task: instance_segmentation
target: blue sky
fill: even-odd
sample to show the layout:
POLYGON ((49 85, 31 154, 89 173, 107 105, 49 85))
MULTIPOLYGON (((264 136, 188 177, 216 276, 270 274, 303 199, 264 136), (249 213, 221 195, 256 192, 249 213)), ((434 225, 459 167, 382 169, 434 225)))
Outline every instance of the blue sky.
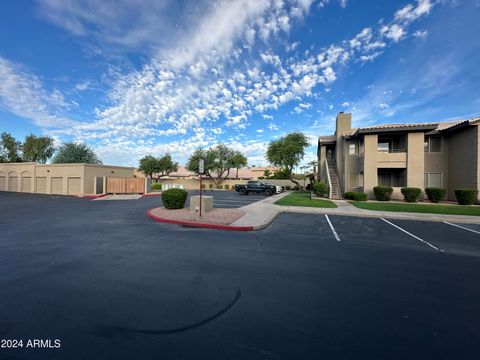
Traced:
POLYGON ((265 165, 264 153, 269 141, 292 131, 302 131, 312 139, 305 161, 315 158, 317 136, 333 133, 335 116, 340 111, 352 111, 354 127, 396 122, 442 121, 480 116, 480 0, 412 0, 408 1, 348 0, 220 0, 216 1, 194 0, 123 0, 111 1, 89 0, 0 1, 0 132, 6 131, 21 139, 30 133, 51 135, 59 143, 66 141, 84 142, 93 147, 106 164, 136 165, 142 155, 170 153, 182 164, 194 149, 224 143, 245 153, 250 164, 265 165))

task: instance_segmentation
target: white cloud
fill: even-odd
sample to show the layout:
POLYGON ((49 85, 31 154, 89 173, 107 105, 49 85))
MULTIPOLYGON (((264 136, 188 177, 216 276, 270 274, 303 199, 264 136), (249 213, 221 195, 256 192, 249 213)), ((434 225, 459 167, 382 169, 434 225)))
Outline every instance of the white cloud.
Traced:
POLYGON ((414 37, 424 40, 428 35, 428 30, 417 30, 419 31, 415 31, 413 34, 414 37))
POLYGON ((11 112, 16 115, 23 118, 29 119, 35 124, 42 127, 67 127, 73 125, 73 122, 65 116, 60 115, 59 110, 64 111, 68 109, 69 105, 64 98, 63 94, 59 90, 47 91, 39 78, 19 65, 15 64, 0 56, 0 107, 11 112))
MULTIPOLYGON (((96 109, 96 121, 59 129, 56 134, 68 135, 83 141, 95 141, 104 155, 113 157, 114 152, 130 152, 137 142, 143 141, 159 151, 170 147, 181 155, 184 151, 205 144, 214 144, 227 127, 240 135, 259 115, 269 121, 274 120, 271 114, 288 102, 294 101, 298 104, 293 111, 300 113, 310 107, 309 99, 317 97, 321 86, 328 87, 337 80, 338 69, 356 61, 371 61, 380 55, 388 45, 405 38, 411 11, 417 18, 426 13, 423 5, 414 6, 397 14, 392 22, 364 28, 354 37, 326 47, 317 51, 293 52, 299 45, 294 43, 288 48, 286 57, 275 53, 269 42, 284 44, 281 38, 304 16, 311 10, 312 1, 292 0, 220 0, 207 6, 205 13, 175 37, 175 45, 165 46, 141 69, 116 76, 111 89, 107 94, 110 104, 96 109), (257 52, 256 48, 269 49, 257 52)), ((62 26, 81 36, 88 36, 93 27, 101 35, 112 24, 122 23, 123 17, 114 11, 111 18, 99 19, 93 15, 77 11, 78 4, 65 3, 53 0, 54 21, 65 21, 62 26)), ((118 36, 114 42, 123 42, 125 33, 112 33, 118 36)), ((272 131, 280 130, 273 122, 266 127, 272 131)), ((143 44, 150 43, 150 39, 143 39, 143 44)))

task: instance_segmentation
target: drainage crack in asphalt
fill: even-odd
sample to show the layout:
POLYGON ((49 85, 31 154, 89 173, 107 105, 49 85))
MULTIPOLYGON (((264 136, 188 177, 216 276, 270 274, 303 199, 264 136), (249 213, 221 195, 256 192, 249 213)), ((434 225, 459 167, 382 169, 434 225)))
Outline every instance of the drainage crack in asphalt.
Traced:
POLYGON ((154 335, 165 335, 179 333, 195 329, 202 326, 215 320, 224 314, 228 311, 237 303, 240 298, 242 294, 241 290, 237 288, 234 298, 223 308, 214 314, 200 321, 187 325, 180 327, 168 329, 149 330, 147 329, 132 329, 120 327, 112 326, 96 326, 94 332, 95 333, 101 336, 112 337, 120 335, 131 335, 135 334, 154 335))

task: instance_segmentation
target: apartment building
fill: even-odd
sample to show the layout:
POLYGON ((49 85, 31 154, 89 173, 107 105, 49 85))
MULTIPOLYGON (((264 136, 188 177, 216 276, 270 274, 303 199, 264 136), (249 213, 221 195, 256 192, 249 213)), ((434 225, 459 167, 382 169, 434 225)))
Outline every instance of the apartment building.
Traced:
POLYGON ((480 171, 479 156, 480 152, 479 131, 480 118, 447 122, 429 123, 389 124, 359 128, 351 128, 352 114, 340 112, 336 119, 336 132, 332 135, 319 137, 317 153, 318 157, 319 179, 330 184, 331 198, 341 198, 346 191, 364 191, 373 199, 373 187, 378 185, 394 187, 393 198, 403 198, 400 191, 401 187, 443 187, 447 189, 447 199, 455 200, 454 190, 458 188, 471 188, 480 189, 480 171))

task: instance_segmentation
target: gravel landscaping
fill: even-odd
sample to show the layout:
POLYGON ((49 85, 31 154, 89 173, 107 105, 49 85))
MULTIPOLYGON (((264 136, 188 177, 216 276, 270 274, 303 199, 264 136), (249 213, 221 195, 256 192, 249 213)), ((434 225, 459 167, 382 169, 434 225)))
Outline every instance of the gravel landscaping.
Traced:
POLYGON ((218 208, 206 213, 203 213, 201 218, 196 212, 193 212, 186 208, 175 210, 170 210, 163 208, 156 208, 151 211, 152 214, 159 217, 172 220, 185 221, 221 225, 229 225, 245 215, 244 211, 236 209, 230 209, 218 208))

